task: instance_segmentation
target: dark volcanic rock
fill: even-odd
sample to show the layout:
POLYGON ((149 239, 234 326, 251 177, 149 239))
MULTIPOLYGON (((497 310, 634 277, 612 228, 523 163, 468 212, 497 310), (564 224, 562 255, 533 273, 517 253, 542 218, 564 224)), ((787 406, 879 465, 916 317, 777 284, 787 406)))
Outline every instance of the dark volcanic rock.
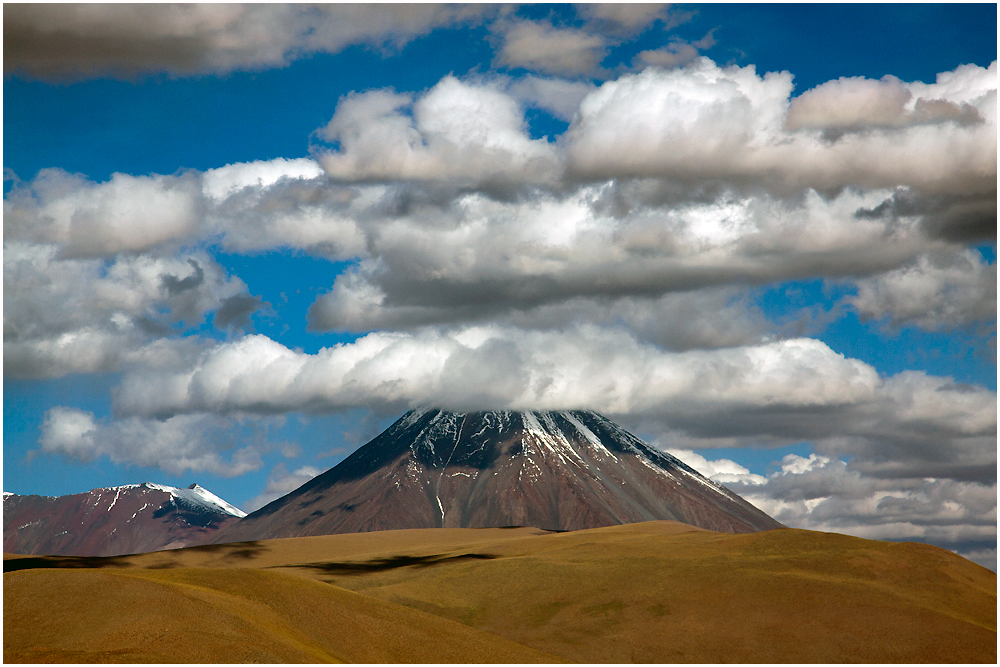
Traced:
POLYGON ((195 484, 185 489, 146 483, 108 488, 99 488, 86 493, 54 497, 5 493, 3 499, 3 549, 6 553, 89 556, 112 556, 188 546, 207 542, 218 529, 243 517, 244 513, 195 484))
POLYGON ((224 542, 409 528, 533 526, 547 529, 572 530, 652 520, 675 520, 720 532, 752 532, 783 527, 771 518, 719 484, 710 481, 679 460, 652 447, 600 415, 589 411, 453 413, 427 409, 409 412, 380 435, 333 468, 290 493, 218 532, 212 541, 224 542))

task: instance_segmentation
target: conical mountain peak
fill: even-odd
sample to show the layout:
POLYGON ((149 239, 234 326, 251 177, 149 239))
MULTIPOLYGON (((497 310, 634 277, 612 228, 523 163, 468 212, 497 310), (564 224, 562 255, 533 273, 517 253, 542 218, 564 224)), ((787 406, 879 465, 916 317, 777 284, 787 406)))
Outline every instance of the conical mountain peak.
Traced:
POLYGON ((782 526, 726 488, 706 478, 676 458, 649 445, 602 415, 589 411, 492 411, 460 413, 425 407, 408 412, 378 436, 331 469, 219 533, 216 542, 408 528, 530 526, 561 531, 662 519, 680 521, 706 529, 730 532, 753 532, 782 526))

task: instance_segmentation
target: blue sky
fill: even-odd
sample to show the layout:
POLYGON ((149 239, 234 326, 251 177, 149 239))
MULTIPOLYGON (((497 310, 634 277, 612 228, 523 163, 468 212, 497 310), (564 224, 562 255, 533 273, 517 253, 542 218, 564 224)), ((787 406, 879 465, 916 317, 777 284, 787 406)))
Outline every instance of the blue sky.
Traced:
POLYGON ((409 407, 598 409, 727 484, 788 525, 939 544, 996 567, 996 5, 732 5, 616 6, 218 6, 5 6, 4 225, 4 490, 55 495, 144 480, 185 486, 194 481, 250 510, 335 464, 409 407))

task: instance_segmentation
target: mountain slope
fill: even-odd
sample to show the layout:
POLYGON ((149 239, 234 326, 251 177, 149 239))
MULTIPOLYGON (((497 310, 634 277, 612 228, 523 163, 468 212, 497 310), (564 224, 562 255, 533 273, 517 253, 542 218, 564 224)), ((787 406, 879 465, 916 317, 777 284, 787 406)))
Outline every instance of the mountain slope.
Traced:
POLYGON ((245 513, 196 484, 184 489, 148 483, 90 490, 86 493, 54 497, 3 493, 3 551, 10 553, 93 556, 109 556, 180 547, 204 542, 218 529, 243 517, 245 513))
POLYGON ((532 526, 556 530, 575 530, 651 520, 674 520, 707 529, 728 532, 752 532, 783 527, 732 492, 700 475, 681 461, 650 446, 602 416, 589 411, 453 413, 434 409, 413 410, 340 464, 215 535, 213 541, 218 542, 410 528, 532 526))

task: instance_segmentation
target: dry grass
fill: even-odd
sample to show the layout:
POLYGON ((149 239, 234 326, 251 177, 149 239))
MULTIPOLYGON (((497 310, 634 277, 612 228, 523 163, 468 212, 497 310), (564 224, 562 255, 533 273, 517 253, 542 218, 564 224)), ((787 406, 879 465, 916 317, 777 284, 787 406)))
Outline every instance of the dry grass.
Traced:
POLYGON ((150 662, 167 663, 300 662, 552 662, 556 658, 493 635, 413 609, 402 607, 300 576, 259 569, 192 568, 142 570, 128 569, 32 569, 4 575, 4 662, 150 662))
POLYGON ((948 552, 927 545, 887 543, 795 529, 745 535, 716 534, 669 521, 555 534, 531 529, 429 529, 303 538, 197 548, 123 558, 104 569, 28 569, 4 574, 4 661, 318 662, 323 661, 406 662, 535 662, 550 659, 595 662, 996 662, 996 574, 948 552))

